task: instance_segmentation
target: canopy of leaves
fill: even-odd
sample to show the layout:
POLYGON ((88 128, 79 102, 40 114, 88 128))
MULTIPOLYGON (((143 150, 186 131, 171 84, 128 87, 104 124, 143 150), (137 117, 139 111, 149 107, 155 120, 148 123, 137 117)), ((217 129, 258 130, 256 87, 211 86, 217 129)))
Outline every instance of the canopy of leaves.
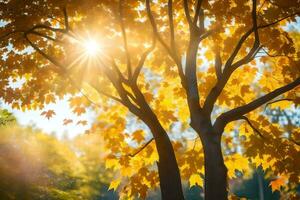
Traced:
MULTIPOLYGON (((156 171, 157 152, 149 130, 143 123, 132 114, 138 113, 139 103, 135 100, 138 93, 128 82, 134 81, 161 124, 168 132, 173 144, 182 177, 192 185, 202 185, 203 170, 203 151, 199 140, 189 127, 190 119, 190 112, 186 102, 187 95, 183 86, 179 66, 186 61, 186 49, 190 47, 189 42, 191 25, 185 16, 184 1, 173 1, 173 23, 171 27, 168 14, 169 1, 163 0, 151 2, 152 16, 155 20, 156 28, 151 25, 145 1, 123 0, 121 13, 119 1, 60 1, 54 0, 38 1, 28 1, 8 0, 0 3, 0 23, 1 65, 0 95, 5 102, 18 109, 43 109, 46 104, 53 102, 67 94, 71 94, 70 104, 75 114, 80 115, 88 107, 98 112, 99 116, 91 131, 102 135, 105 141, 106 154, 106 167, 118 171, 119 175, 110 185, 111 189, 120 190, 122 198, 137 196, 145 198, 148 190, 158 187, 158 175, 156 171), (95 57, 86 54, 83 43, 91 37, 100 43, 101 53, 95 57), (153 41, 153 32, 160 35, 153 41), (176 55, 172 53, 172 49, 176 49, 176 55), (124 31, 128 35, 124 39, 124 31)), ((286 25, 296 21, 296 17, 299 13, 299 1, 291 0, 257 1, 257 10, 255 34, 253 33, 252 6, 251 1, 242 0, 202 1, 202 10, 205 17, 202 24, 196 24, 209 32, 201 42, 196 58, 196 91, 200 93, 199 101, 200 105, 214 110, 211 117, 213 122, 224 112, 244 105, 284 85, 299 80, 300 70, 299 32, 287 30, 286 25), (215 102, 210 97, 216 87, 222 85, 218 73, 227 66, 239 66, 228 70, 229 75, 215 102), (258 38, 259 33, 259 47, 255 46, 258 38), (240 43, 242 35, 245 41, 240 43)), ((249 163, 256 166, 262 165, 264 169, 270 168, 277 177, 285 177, 285 181, 277 181, 292 191, 299 182, 299 146, 297 142, 299 135, 298 125, 286 138, 286 131, 280 122, 270 123, 264 112, 264 108, 260 107, 237 121, 233 121, 226 126, 223 138, 223 146, 229 178, 235 178, 237 170, 247 175, 249 171, 249 163)), ((300 89, 296 88, 283 94, 279 98, 287 99, 290 103, 279 106, 295 109, 299 103, 300 89)), ((188 1, 188 10, 192 16, 197 13, 196 2, 188 1)), ((55 117, 54 111, 49 110, 42 113, 46 118, 55 117)), ((274 189, 280 189, 277 184, 273 183, 274 189)))

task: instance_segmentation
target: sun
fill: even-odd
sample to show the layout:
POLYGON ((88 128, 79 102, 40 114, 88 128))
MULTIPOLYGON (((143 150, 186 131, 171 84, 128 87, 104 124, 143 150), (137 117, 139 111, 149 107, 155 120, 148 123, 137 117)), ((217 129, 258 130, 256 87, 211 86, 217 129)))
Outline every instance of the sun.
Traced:
POLYGON ((101 49, 99 44, 96 40, 92 39, 90 39, 84 42, 85 53, 89 55, 89 56, 93 56, 97 55, 100 51, 101 49))

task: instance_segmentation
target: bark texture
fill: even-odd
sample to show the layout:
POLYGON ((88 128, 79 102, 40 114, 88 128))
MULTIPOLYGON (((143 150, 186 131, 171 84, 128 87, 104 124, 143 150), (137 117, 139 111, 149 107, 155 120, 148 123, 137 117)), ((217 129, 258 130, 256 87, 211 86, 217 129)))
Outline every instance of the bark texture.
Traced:
POLYGON ((145 105, 145 111, 142 116, 143 120, 147 125, 150 129, 152 133, 155 140, 157 150, 159 157, 159 162, 157 162, 159 176, 160 182, 161 195, 163 200, 184 200, 184 196, 183 194, 180 173, 174 151, 173 147, 167 133, 161 125, 155 114, 151 111, 150 107, 145 105))

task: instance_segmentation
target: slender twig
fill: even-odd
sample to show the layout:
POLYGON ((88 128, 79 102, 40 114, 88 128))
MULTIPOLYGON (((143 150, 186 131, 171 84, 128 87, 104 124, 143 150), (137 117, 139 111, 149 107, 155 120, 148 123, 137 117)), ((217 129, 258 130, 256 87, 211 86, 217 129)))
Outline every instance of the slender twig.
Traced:
POLYGON ((285 101, 294 101, 295 99, 288 98, 285 98, 276 100, 266 103, 265 108, 265 109, 270 105, 278 102, 285 101))
POLYGON ((151 0, 146 0, 146 7, 147 15, 153 30, 153 32, 155 35, 155 36, 160 43, 165 49, 169 55, 177 65, 178 71, 183 87, 185 88, 186 85, 185 76, 183 72, 183 68, 181 62, 181 61, 174 51, 172 50, 162 38, 157 29, 157 26, 151 10, 150 1, 151 0))
POLYGON ((281 18, 273 22, 265 24, 260 25, 256 28, 260 29, 269 27, 274 25, 282 21, 291 17, 293 17, 300 14, 300 11, 298 11, 292 14, 281 18))
POLYGON ((138 64, 136 68, 135 69, 133 76, 133 82, 136 82, 140 73, 141 70, 144 65, 145 62, 149 54, 155 49, 156 43, 156 38, 154 34, 153 33, 153 38, 151 47, 148 49, 142 54, 138 64))
POLYGON ((220 53, 220 51, 221 50, 217 49, 215 51, 215 69, 217 78, 219 81, 222 75, 222 61, 220 53))
POLYGON ((265 136, 253 125, 249 119, 249 118, 246 117, 246 116, 242 116, 238 119, 244 120, 248 123, 251 128, 262 138, 265 139, 265 136))
POLYGON ((296 57, 282 54, 278 54, 274 55, 275 54, 270 54, 268 51, 263 48, 262 47, 263 52, 269 57, 275 58, 278 57, 285 57, 289 58, 293 59, 291 58, 298 59, 300 58, 296 56, 294 56, 296 57))
POLYGON ((127 154, 127 156, 132 157, 136 156, 138 154, 150 144, 154 139, 155 138, 151 138, 151 139, 144 144, 144 145, 139 148, 138 149, 138 150, 133 153, 129 154, 127 154))

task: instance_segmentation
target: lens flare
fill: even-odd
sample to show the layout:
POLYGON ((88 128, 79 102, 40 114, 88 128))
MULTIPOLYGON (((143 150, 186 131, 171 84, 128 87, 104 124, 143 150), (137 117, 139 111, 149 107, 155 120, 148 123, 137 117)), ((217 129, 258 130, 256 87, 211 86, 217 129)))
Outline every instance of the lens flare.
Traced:
POLYGON ((100 51, 101 50, 99 44, 97 43, 98 42, 92 39, 90 39, 86 41, 85 40, 84 45, 85 51, 88 55, 93 56, 97 55, 100 51))

